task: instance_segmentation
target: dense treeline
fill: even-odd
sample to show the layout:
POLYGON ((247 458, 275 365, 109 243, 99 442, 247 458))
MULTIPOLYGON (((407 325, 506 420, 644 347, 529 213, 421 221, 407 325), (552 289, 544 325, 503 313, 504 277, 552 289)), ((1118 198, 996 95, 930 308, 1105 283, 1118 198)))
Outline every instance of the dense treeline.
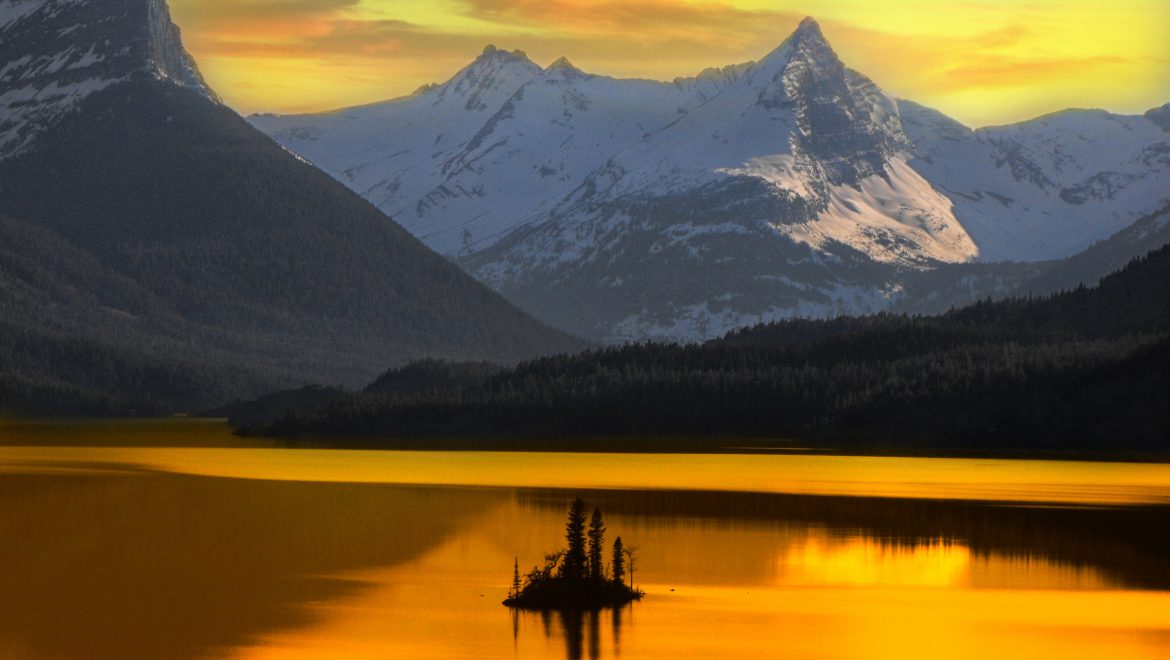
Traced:
POLYGON ((246 370, 229 366, 189 362, 101 342, 86 336, 56 333, 0 321, 0 414, 54 416, 66 411, 74 415, 99 417, 116 416, 153 416, 173 413, 179 405, 198 410, 248 392, 256 393, 285 381, 278 378, 264 378, 246 370))
MULTIPOLYGON (((361 438, 456 435, 519 436, 728 436, 802 439, 830 444, 914 447, 1132 450, 1163 451, 1170 448, 1170 322, 1170 249, 1170 245, 1090 287, 1036 300, 1023 299, 979 304, 938 317, 876 316, 819 321, 792 321, 755 326, 701 346, 640 344, 544 358, 464 382, 443 375, 440 386, 367 390, 315 410, 290 411, 284 418, 254 430, 280 435, 361 438)), ((422 383, 426 365, 414 365, 413 382, 422 383)), ((428 367, 446 373, 457 367, 428 367)))

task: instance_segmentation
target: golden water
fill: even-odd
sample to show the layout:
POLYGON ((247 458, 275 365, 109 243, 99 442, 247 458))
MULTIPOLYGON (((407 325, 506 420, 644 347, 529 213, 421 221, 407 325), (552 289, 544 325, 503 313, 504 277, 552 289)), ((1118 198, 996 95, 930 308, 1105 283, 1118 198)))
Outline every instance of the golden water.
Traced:
POLYGON ((314 451, 237 446, 220 424, 192 421, 172 424, 0 426, 0 658, 393 658, 728 657, 909 658, 1170 657, 1170 560, 1163 556, 1170 469, 1164 465, 789 456, 591 455, 314 451), (648 596, 631 607, 594 614, 514 614, 502 605, 515 556, 524 570, 561 544, 564 508, 577 493, 605 511, 609 534, 638 547, 634 578, 648 596))

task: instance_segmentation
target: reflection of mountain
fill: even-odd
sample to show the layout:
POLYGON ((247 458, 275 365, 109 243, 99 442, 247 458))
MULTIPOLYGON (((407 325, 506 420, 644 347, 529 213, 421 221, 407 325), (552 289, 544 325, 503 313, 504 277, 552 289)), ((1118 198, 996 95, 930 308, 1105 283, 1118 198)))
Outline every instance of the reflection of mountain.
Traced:
POLYGON ((131 472, 112 476, 3 474, 0 488, 0 600, 0 656, 8 649, 24 649, 30 657, 110 659, 145 658, 195 659, 252 642, 263 634, 308 626, 315 621, 313 604, 359 593, 371 585, 328 576, 411 561, 435 547, 503 497, 485 491, 472 498, 452 490, 207 478, 131 472))

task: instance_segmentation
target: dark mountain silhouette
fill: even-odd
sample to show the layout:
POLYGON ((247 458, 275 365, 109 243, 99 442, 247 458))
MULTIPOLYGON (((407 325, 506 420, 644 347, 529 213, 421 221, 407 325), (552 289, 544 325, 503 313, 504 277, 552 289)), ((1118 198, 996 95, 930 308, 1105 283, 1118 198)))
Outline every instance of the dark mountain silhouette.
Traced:
MULTIPOLYGON (((582 346, 576 340, 538 323, 434 253, 354 193, 271 141, 214 98, 193 72, 186 80, 172 73, 187 60, 169 20, 160 28, 158 0, 111 3, 101 24, 114 36, 139 35, 143 60, 122 68, 91 71, 91 78, 114 81, 27 116, 9 107, 0 108, 6 126, 24 118, 21 147, 0 155, 0 346, 0 408, 109 414, 211 407, 229 399, 305 382, 366 383, 387 366, 426 356, 507 362, 582 346)), ((53 28, 93 18, 94 4, 47 3, 5 29, 27 45, 62 39, 53 28)), ((73 81, 27 73, 22 82, 47 88, 73 81)), ((20 53, 6 46, 2 54, 15 60, 20 53)))

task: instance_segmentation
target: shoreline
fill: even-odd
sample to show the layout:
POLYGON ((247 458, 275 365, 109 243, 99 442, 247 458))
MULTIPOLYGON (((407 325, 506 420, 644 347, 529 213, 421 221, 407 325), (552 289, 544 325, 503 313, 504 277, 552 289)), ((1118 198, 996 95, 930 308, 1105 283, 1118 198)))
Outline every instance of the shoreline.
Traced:
POLYGON ((0 417, 0 446, 114 446, 321 449, 366 450, 370 451, 529 452, 533 453, 771 455, 1069 461, 1113 463, 1170 463, 1170 453, 1073 449, 1020 449, 901 446, 884 443, 867 444, 859 440, 832 445, 820 445, 799 439, 690 436, 619 436, 611 437, 569 436, 555 439, 529 436, 450 436, 394 437, 307 436, 296 438, 239 434, 222 418, 179 415, 168 417, 105 418, 38 418, 0 417), (56 436, 85 430, 106 431, 105 436, 117 436, 122 442, 104 442, 98 437, 89 437, 83 444, 61 443, 56 436), (170 441, 150 442, 155 434, 166 435, 170 441), (214 430, 206 440, 198 432, 214 430))

